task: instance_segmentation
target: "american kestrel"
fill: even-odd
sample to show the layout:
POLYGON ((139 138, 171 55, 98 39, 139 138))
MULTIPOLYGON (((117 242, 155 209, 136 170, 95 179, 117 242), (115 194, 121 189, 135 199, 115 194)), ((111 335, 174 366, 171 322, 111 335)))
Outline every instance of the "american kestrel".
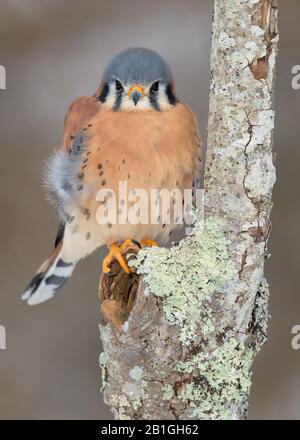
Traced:
MULTIPOLYGON (((100 85, 94 96, 77 98, 70 106, 64 120, 64 133, 62 145, 49 161, 46 182, 50 196, 56 203, 61 220, 53 252, 40 267, 22 297, 31 305, 40 303, 52 297, 71 275, 77 262, 104 244, 109 247, 109 252, 103 263, 103 272, 109 272, 111 260, 115 258, 126 272, 130 270, 123 256, 128 244, 135 243, 141 247, 155 245, 155 239, 160 244, 166 243, 172 230, 181 226, 173 217, 167 225, 159 215, 155 218, 149 214, 146 221, 130 221, 126 213, 139 200, 134 200, 134 196, 146 193, 150 201, 138 208, 144 210, 149 207, 153 190, 183 191, 192 187, 199 170, 200 146, 195 119, 190 109, 180 102, 176 96, 170 67, 161 56, 152 50, 141 48, 130 48, 116 55, 107 66, 100 85), (116 221, 101 221, 99 211, 105 216, 116 201, 116 221), (131 197, 131 201, 120 195, 120 182, 127 185, 127 190, 131 197)), ((174 214, 174 201, 170 205, 167 214, 174 214)))

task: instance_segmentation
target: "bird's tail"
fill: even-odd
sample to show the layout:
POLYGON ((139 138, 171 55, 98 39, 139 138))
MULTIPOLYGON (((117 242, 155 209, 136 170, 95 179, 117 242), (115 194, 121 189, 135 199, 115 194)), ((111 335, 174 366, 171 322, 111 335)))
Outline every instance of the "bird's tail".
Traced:
POLYGON ((27 301, 28 305, 35 305, 43 302, 53 297, 57 291, 61 288, 71 275, 77 262, 66 262, 63 258, 63 236, 60 241, 56 245, 55 249, 39 268, 28 286, 22 296, 22 299, 27 301))

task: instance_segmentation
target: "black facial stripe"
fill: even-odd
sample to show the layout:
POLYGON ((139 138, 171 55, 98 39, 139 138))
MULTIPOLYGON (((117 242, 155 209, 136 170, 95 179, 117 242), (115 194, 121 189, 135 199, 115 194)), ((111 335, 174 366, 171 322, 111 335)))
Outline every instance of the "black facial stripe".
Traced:
POLYGON ((172 88, 170 84, 168 84, 166 88, 166 93, 168 100, 171 105, 175 105, 177 103, 177 99, 173 92, 172 88))
POLYGON ((98 98, 99 101, 104 103, 105 102, 109 92, 109 87, 107 83, 106 82, 103 86, 101 93, 98 98))
POLYGON ((116 111, 120 108, 122 100, 123 90, 122 88, 121 90, 117 91, 116 94, 116 100, 114 105, 113 110, 116 111))
POLYGON ((150 91, 149 98, 151 106, 155 109, 155 110, 160 111, 160 107, 158 103, 157 98, 158 94, 155 92, 150 91))

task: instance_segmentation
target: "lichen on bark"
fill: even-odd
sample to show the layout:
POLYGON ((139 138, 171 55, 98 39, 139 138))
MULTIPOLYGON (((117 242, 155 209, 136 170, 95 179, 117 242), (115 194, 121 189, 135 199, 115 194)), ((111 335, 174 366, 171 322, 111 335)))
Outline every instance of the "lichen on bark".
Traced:
POLYGON ((135 259, 129 264, 138 268, 138 274, 143 275, 144 280, 152 294, 163 298, 162 304, 165 315, 170 324, 174 324, 180 326, 180 341, 185 345, 189 345, 195 338, 195 334, 200 331, 202 335, 207 335, 214 330, 214 326, 211 309, 209 305, 212 300, 212 295, 217 289, 221 297, 222 288, 231 280, 234 273, 234 268, 229 258, 227 247, 228 243, 223 234, 220 226, 211 219, 207 219, 202 228, 195 225, 193 233, 171 249, 163 248, 156 248, 141 250, 135 259))

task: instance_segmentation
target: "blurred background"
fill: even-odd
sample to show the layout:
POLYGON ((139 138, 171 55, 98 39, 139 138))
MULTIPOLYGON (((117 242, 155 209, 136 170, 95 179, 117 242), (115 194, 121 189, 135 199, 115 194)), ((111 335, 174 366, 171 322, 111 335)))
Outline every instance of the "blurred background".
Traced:
MULTIPOLYGON (((0 0, 0 62, 7 70, 7 90, 0 90, 0 146, 1 150, 0 173, 1 224, 0 291, 0 324, 7 328, 7 350, 0 350, 0 419, 111 419, 111 413, 102 400, 98 359, 101 349, 98 328, 100 318, 97 289, 102 256, 99 252, 80 264, 73 277, 54 300, 36 307, 29 307, 20 300, 21 292, 53 245, 57 226, 56 213, 45 199, 41 183, 41 171, 46 158, 62 139, 64 112, 76 96, 93 94, 98 85, 104 66, 115 52, 131 46, 144 46, 158 50, 172 65, 180 98, 191 107, 197 115, 202 136, 206 139, 209 80, 209 70, 212 0, 109 0, 0 0)), ((280 3, 280 52, 277 71, 275 148, 278 179, 274 193, 273 228, 270 243, 271 257, 266 269, 271 288, 269 339, 255 363, 250 404, 250 419, 285 419, 300 418, 300 352, 291 348, 291 327, 300 323, 299 232, 300 209, 299 200, 299 162, 300 156, 299 133, 300 92, 291 88, 291 67, 300 63, 300 28, 299 24, 300 2, 296 0, 280 3)))

